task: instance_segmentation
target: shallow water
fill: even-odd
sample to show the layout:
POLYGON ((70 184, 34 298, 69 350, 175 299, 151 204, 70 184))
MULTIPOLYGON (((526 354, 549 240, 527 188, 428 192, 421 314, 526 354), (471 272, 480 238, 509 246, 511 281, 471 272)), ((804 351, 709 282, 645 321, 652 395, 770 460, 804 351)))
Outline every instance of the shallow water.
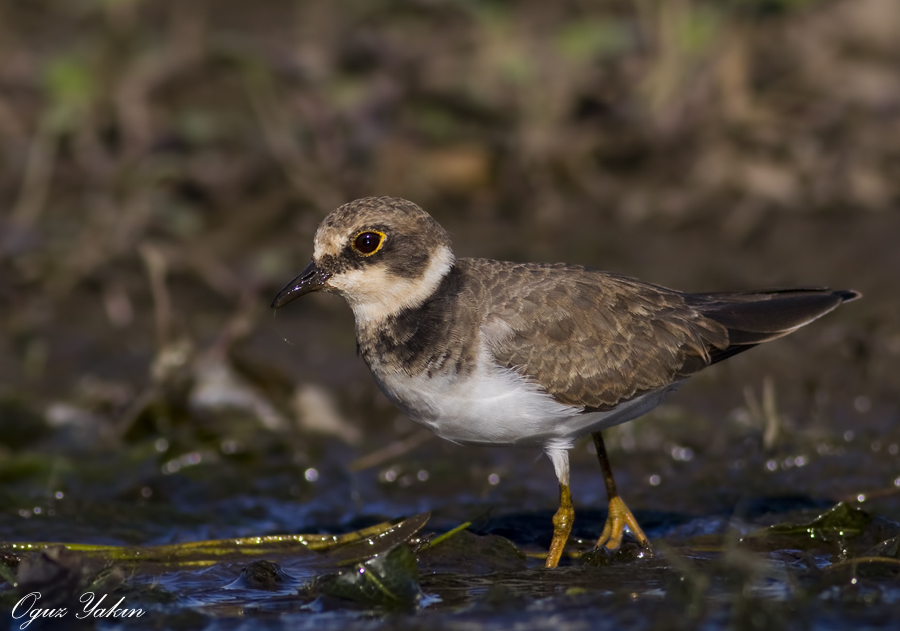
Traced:
MULTIPOLYGON (((106 563, 120 572, 109 593, 147 612, 129 626, 211 629, 272 628, 507 628, 520 623, 532 628, 719 628, 791 628, 836 629, 883 624, 899 600, 900 482, 894 446, 900 443, 898 431, 830 434, 821 428, 784 430, 774 447, 763 448, 761 429, 737 413, 720 420, 692 416, 672 404, 611 434, 608 442, 620 489, 653 543, 655 555, 645 555, 630 541, 616 555, 589 552, 605 518, 602 483, 588 443, 572 451, 576 523, 568 554, 558 570, 544 570, 539 556, 549 545, 556 487, 550 464, 535 453, 517 450, 460 448, 434 439, 365 471, 347 472, 358 451, 331 437, 301 438, 257 429, 245 435, 239 453, 228 453, 246 420, 223 419, 210 436, 185 435, 178 441, 145 440, 101 455, 21 453, 6 465, 0 530, 7 541, 66 541, 134 546, 280 533, 339 533, 428 510, 433 513, 421 531, 407 539, 413 568, 387 567, 382 574, 413 593, 402 598, 362 597, 327 586, 337 573, 355 572, 336 553, 299 551, 261 555, 272 567, 242 558, 215 559, 196 567, 179 563, 106 563), (472 525, 430 548, 422 543, 465 522, 472 525), (831 510, 839 516, 815 524, 815 517, 831 510)), ((40 589, 86 590, 96 577, 96 567, 67 580, 53 574, 40 589)), ((6 563, 15 575, 17 560, 38 554, 6 552, 6 563)), ((2 598, 11 608, 18 592, 5 585, 2 598)))

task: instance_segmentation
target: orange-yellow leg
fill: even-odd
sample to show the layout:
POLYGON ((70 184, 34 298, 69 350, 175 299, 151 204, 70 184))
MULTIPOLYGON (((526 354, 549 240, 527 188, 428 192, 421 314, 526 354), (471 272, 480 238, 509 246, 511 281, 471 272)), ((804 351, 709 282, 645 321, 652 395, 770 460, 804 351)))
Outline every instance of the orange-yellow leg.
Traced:
POLYGON ((544 567, 552 568, 557 567, 567 541, 571 532, 574 520, 574 508, 572 504, 569 486, 567 483, 560 482, 559 486, 560 490, 560 505, 552 520, 554 529, 550 550, 544 567))
POLYGON ((555 472, 559 482, 560 496, 559 508, 553 518, 553 536, 549 553, 544 567, 551 568, 557 567, 572 529, 574 521, 574 512, 569 485, 569 463, 567 447, 560 448, 555 446, 551 446, 545 450, 553 464, 555 472))
POLYGON ((650 549, 649 540, 643 532, 635 518, 624 502, 618 495, 615 483, 603 440, 600 432, 593 432, 593 437, 599 462, 603 473, 608 499, 608 517, 601 535, 597 542, 597 548, 605 547, 609 550, 616 550, 621 544, 626 524, 643 548, 650 549))

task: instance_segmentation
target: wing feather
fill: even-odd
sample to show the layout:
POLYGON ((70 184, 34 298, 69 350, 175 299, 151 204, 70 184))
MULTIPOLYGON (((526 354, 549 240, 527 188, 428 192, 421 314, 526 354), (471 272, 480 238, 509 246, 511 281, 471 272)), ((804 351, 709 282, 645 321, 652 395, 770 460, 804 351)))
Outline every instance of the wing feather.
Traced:
POLYGON ((786 335, 846 302, 860 297, 859 292, 818 288, 771 289, 744 292, 687 294, 607 272, 562 264, 520 264, 479 259, 460 259, 473 294, 469 296, 485 315, 481 330, 497 363, 521 373, 563 403, 589 410, 607 410, 638 396, 670 386, 709 365, 765 342, 786 335))
POLYGON ((685 376, 682 372, 686 365, 702 367, 709 362, 709 348, 727 348, 728 336, 725 327, 707 318, 687 305, 682 295, 676 292, 623 277, 575 266, 501 263, 496 261, 468 260, 485 268, 471 271, 475 277, 484 279, 488 330, 505 332, 488 338, 492 352, 498 364, 519 372, 538 384, 562 403, 592 409, 609 409, 636 396, 665 387, 685 376), (501 274, 496 266, 507 268, 501 274))

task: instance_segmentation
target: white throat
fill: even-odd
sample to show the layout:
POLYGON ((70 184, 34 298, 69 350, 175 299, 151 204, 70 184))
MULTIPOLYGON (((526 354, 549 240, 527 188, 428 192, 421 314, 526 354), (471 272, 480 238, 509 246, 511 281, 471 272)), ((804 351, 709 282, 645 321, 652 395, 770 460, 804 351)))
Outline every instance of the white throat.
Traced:
POLYGON ((455 258, 449 247, 442 245, 431 254, 428 265, 421 277, 412 279, 400 277, 390 273, 386 267, 374 266, 342 273, 329 279, 328 286, 336 290, 344 296, 353 310, 358 327, 365 327, 378 324, 405 309, 419 306, 434 293, 453 265, 455 258))

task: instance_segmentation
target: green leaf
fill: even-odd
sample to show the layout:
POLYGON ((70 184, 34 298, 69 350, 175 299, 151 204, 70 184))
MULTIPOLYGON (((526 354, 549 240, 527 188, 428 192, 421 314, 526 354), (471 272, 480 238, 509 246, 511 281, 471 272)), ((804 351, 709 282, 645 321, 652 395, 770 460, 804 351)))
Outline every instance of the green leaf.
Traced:
POLYGON ((355 601, 364 605, 392 609, 414 607, 421 596, 421 590, 418 583, 418 570, 415 558, 408 544, 404 542, 336 576, 327 576, 319 579, 317 586, 322 592, 330 595, 355 601))
POLYGON ((429 519, 431 513, 422 513, 396 524, 384 523, 342 535, 299 534, 273 535, 181 543, 157 546, 135 547, 69 543, 31 542, 0 542, 0 560, 8 565, 14 564, 28 554, 57 546, 114 562, 156 563, 206 567, 226 559, 279 554, 295 554, 308 551, 330 551, 329 559, 338 563, 350 563, 388 549, 418 532, 429 519))
POLYGON ((49 98, 49 113, 53 126, 59 129, 67 129, 75 125, 88 109, 96 97, 98 86, 87 60, 75 55, 65 55, 53 59, 45 69, 43 79, 49 98))
POLYGON ((843 537, 854 537, 860 535, 871 521, 871 516, 860 509, 852 507, 845 502, 841 502, 808 523, 798 524, 776 524, 760 532, 758 536, 779 535, 803 535, 823 539, 836 535, 843 537))

